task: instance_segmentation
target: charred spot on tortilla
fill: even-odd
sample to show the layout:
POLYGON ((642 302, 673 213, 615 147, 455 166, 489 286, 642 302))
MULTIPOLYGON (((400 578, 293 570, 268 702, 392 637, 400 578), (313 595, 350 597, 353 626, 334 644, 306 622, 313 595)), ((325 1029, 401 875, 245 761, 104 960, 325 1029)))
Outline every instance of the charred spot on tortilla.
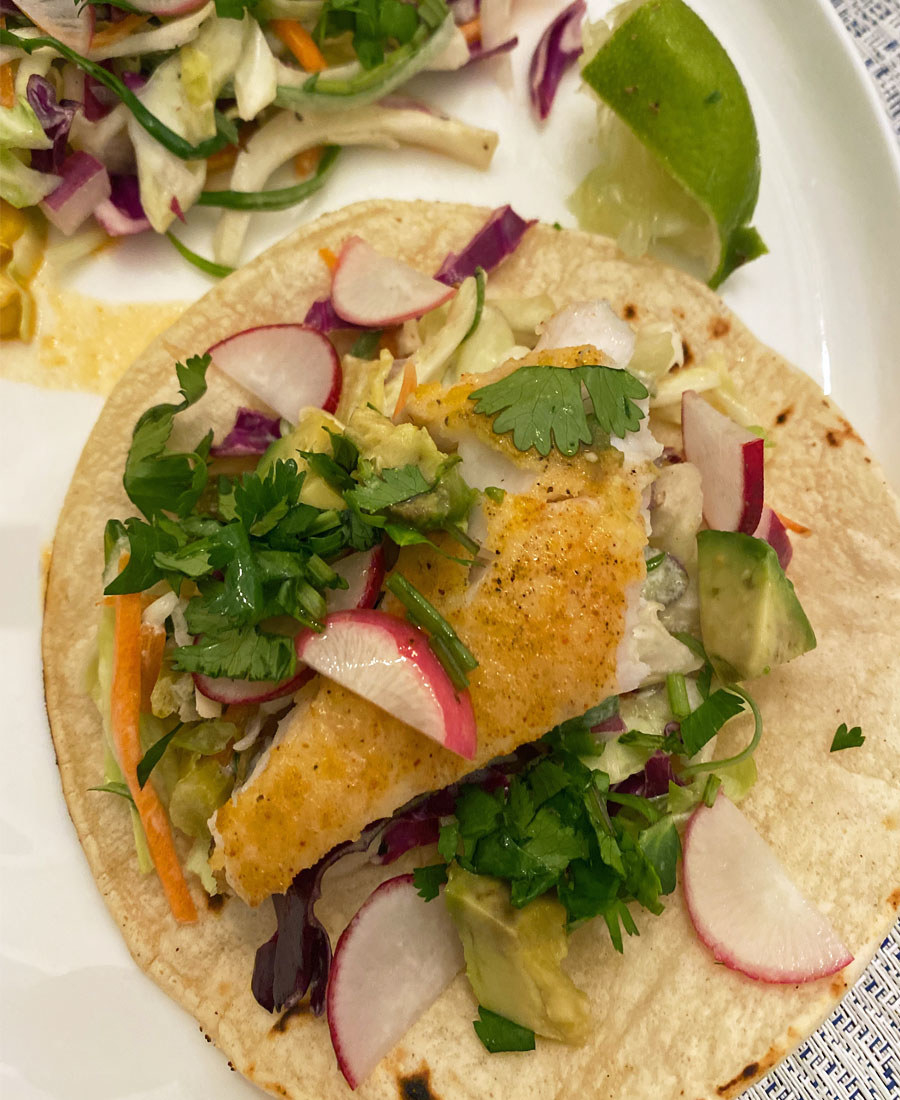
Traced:
POLYGON ((721 339, 729 333, 731 328, 731 322, 725 317, 717 316, 710 321, 708 331, 711 339, 721 339))
POLYGON ((397 1076, 397 1084, 401 1100, 440 1100, 432 1090, 430 1079, 430 1069, 427 1065, 423 1064, 416 1073, 406 1076, 397 1076))
POLYGON ((900 888, 898 888, 892 892, 887 899, 887 904, 893 909, 900 909, 900 888))
POLYGON ((686 367, 692 363, 694 358, 692 348, 686 340, 682 339, 683 366, 686 367))
POLYGON ((206 896, 206 903, 209 911, 218 914, 223 909, 226 902, 228 900, 225 894, 220 893, 206 896))
POLYGON ((626 320, 634 320, 637 316, 637 307, 633 304, 629 303, 624 306, 623 315, 626 320))
POLYGON ((776 416, 776 424, 781 425, 787 422, 788 419, 794 411, 794 405, 789 405, 776 416))

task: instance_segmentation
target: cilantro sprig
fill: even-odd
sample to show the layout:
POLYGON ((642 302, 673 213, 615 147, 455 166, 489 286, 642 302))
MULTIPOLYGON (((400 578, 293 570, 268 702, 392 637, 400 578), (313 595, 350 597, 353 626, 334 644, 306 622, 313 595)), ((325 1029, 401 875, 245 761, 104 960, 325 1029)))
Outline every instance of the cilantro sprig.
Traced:
POLYGON ((829 751, 832 752, 840 751, 848 748, 861 747, 865 740, 865 735, 863 735, 860 726, 855 726, 849 729, 846 723, 841 723, 836 731, 829 751))
POLYGON ((565 456, 573 456, 582 444, 591 444, 595 438, 595 430, 610 436, 624 437, 625 433, 638 431, 645 414, 634 402, 648 396, 647 387, 627 371, 595 364, 587 364, 572 368, 543 365, 525 365, 504 378, 472 392, 470 398, 476 403, 475 412, 494 417, 493 431, 498 434, 512 433, 513 443, 520 452, 535 448, 543 457, 555 446, 565 456), (592 418, 585 412, 582 385, 587 393, 593 410, 592 418))

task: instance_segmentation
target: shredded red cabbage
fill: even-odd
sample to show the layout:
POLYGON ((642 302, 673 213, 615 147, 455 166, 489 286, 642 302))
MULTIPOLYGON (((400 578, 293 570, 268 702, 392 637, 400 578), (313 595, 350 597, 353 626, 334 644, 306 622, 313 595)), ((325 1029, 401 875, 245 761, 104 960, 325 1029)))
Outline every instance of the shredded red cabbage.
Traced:
MULTIPOLYGON (((85 74, 84 85, 84 102, 83 106, 85 118, 89 121, 97 121, 106 116, 119 101, 115 93, 90 74, 85 74)), ((104 68, 111 68, 110 62, 101 63, 104 68)))
POLYGON ((80 106, 77 102, 65 99, 58 103, 54 86, 47 79, 33 73, 26 83, 26 97, 45 133, 53 143, 52 148, 44 150, 31 150, 31 167, 36 171, 59 174, 65 158, 68 135, 75 114, 80 106))
POLYGON ((562 76, 582 53, 581 24, 586 12, 586 0, 575 0, 550 23, 541 37, 532 57, 529 70, 529 88, 532 105, 542 121, 549 116, 562 76))
MULTIPOLYGON (((643 770, 632 775, 610 788, 613 792, 633 794, 646 798, 654 798, 668 793, 669 781, 678 783, 671 766, 671 756, 661 751, 657 751, 648 760, 643 770)), ((614 806, 610 805, 610 812, 614 813, 614 806)))
POLYGON ((524 220, 512 210, 511 206, 507 205, 493 211, 486 223, 460 252, 448 254, 436 275, 436 279, 448 285, 461 283, 465 278, 473 274, 480 267, 489 272, 517 248, 527 229, 533 224, 535 220, 524 220))
POLYGON ((361 331, 360 326, 355 326, 340 318, 334 309, 331 297, 316 299, 310 306, 302 323, 324 334, 337 330, 361 331))
POLYGON ((598 724, 591 727, 591 732, 593 733, 608 734, 606 733, 616 734, 625 732, 627 728, 625 723, 620 714, 616 713, 598 724))
POLYGON ((226 457, 263 454, 270 444, 281 437, 280 419, 270 418, 257 410, 241 406, 238 411, 234 426, 222 442, 212 447, 211 454, 217 457, 226 457))
POLYGON ((518 37, 515 36, 489 49, 484 49, 481 45, 480 40, 469 44, 469 59, 468 64, 487 59, 513 50, 518 44, 518 37))

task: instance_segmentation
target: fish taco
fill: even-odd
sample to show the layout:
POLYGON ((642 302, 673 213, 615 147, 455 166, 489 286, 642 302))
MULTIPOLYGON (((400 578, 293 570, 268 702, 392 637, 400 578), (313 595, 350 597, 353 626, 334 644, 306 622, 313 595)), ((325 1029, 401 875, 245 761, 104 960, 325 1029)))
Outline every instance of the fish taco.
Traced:
POLYGON ((750 334, 705 285, 651 260, 627 260, 607 240, 465 205, 383 202, 357 204, 308 225, 223 282, 150 346, 112 393, 83 452, 59 520, 47 584, 43 645, 47 705, 65 797, 98 885, 138 964, 191 1014, 241 1073, 270 1093, 305 1100, 344 1096, 676 1098, 737 1095, 814 1029, 862 970, 900 906, 899 526, 896 501, 858 435, 817 385, 750 334))

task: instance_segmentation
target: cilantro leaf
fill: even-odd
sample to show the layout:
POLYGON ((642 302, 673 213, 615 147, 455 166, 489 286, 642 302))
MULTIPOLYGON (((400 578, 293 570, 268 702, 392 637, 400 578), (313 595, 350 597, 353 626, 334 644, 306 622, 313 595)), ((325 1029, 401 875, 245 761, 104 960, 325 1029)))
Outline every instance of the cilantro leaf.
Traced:
POLYGON ((493 431, 498 434, 512 432, 514 444, 519 451, 526 451, 533 447, 543 456, 547 456, 554 445, 565 455, 573 456, 581 443, 589 443, 592 438, 585 413, 581 393, 581 377, 578 370, 539 365, 522 366, 503 379, 472 392, 469 397, 476 402, 476 412, 488 416, 498 414, 493 423, 493 431))
POLYGON ((862 746, 865 740, 865 735, 862 734, 861 727, 855 726, 848 730, 847 723, 842 723, 836 730, 829 752, 834 752, 843 750, 849 748, 862 746))
POLYGON ((404 466, 384 469, 380 474, 373 474, 367 478, 357 487, 345 493, 345 499, 363 512, 377 512, 429 491, 432 487, 417 465, 409 464, 404 466))
POLYGON ((680 723, 680 734, 684 747, 684 755, 692 757, 732 718, 743 711, 744 705, 742 699, 728 691, 720 689, 713 693, 680 723))
POLYGON ((161 512, 173 512, 180 516, 187 516, 207 486, 207 460, 213 436, 212 430, 190 453, 166 452, 165 448, 171 433, 175 416, 197 402, 206 391, 205 374, 211 360, 209 355, 190 357, 185 364, 177 363, 176 369, 183 400, 177 404, 162 404, 148 408, 135 425, 131 446, 126 460, 123 484, 130 499, 148 519, 161 512))
POLYGON ((104 595, 116 595, 142 591, 152 586, 163 578, 163 568, 157 564, 157 554, 174 553, 179 547, 178 539, 155 523, 147 523, 136 517, 129 517, 123 526, 119 521, 111 521, 107 526, 108 532, 112 524, 112 532, 125 531, 129 545, 129 560, 125 567, 104 590, 104 595))
POLYGON ((610 435, 621 437, 627 432, 637 431, 645 414, 634 402, 648 396, 647 388, 627 371, 595 364, 587 364, 572 368, 543 365, 527 365, 519 368, 503 379, 472 392, 469 397, 476 402, 476 412, 489 416, 496 415, 492 430, 498 434, 513 432, 513 444, 522 452, 533 447, 545 457, 554 445, 563 455, 574 455, 581 444, 591 444, 593 436, 585 411, 581 388, 583 383, 589 396, 598 428, 610 435))
POLYGON ((306 472, 299 472, 295 462, 290 459, 285 461, 277 461, 262 475, 255 473, 245 475, 233 485, 233 502, 234 514, 252 535, 262 537, 274 528, 298 502, 306 472))
POLYGON ((195 644, 176 648, 173 652, 173 666, 180 670, 209 676, 260 681, 266 680, 280 681, 294 674, 296 666, 296 657, 293 642, 290 637, 269 634, 253 629, 226 629, 211 637, 200 636, 195 644))
POLYGON ((535 1049, 535 1035, 533 1031, 479 1005, 479 1019, 473 1022, 474 1029, 485 1048, 490 1053, 521 1051, 529 1051, 535 1049))
POLYGON ((447 865, 442 863, 416 868, 413 872, 413 883, 420 896, 426 901, 434 900, 439 894, 441 886, 447 883, 447 865))

